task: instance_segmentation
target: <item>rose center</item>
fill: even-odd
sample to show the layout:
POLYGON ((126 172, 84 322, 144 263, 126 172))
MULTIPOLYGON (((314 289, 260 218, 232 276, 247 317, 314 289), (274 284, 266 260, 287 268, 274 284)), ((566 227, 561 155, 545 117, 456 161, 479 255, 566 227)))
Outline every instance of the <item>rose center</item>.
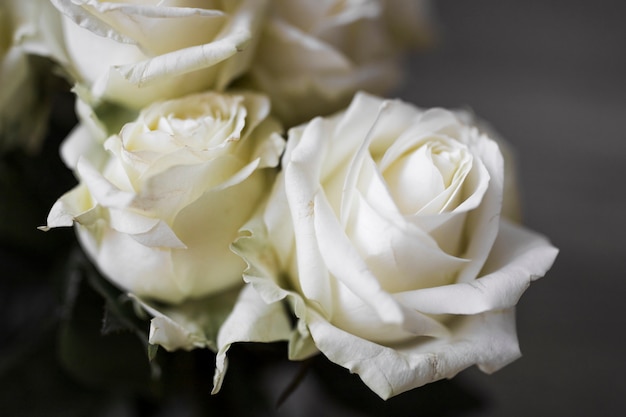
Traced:
POLYGON ((446 138, 435 138, 419 145, 402 154, 395 162, 388 166, 383 173, 387 185, 400 211, 404 214, 430 214, 439 213, 453 209, 461 197, 460 192, 460 186, 468 171, 468 163, 471 167, 471 155, 464 146, 446 138))
POLYGON ((244 126, 247 113, 238 96, 229 100, 212 96, 215 100, 208 101, 205 97, 197 96, 189 103, 176 100, 160 105, 156 105, 145 111, 143 123, 139 122, 132 124, 127 128, 131 133, 127 135, 123 130, 124 145, 125 149, 132 152, 147 150, 163 154, 179 150, 183 147, 201 151, 222 146, 227 143, 238 139, 244 126), (140 128, 140 133, 132 133, 140 128))

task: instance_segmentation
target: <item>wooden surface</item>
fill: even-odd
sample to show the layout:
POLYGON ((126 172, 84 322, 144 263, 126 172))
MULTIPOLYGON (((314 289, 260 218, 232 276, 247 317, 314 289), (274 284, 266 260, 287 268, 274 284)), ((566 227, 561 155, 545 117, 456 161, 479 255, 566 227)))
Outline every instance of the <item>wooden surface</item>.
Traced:
POLYGON ((462 377, 489 400, 488 408, 479 416, 622 416, 626 414, 626 192, 626 8, 621 1, 573 1, 539 0, 521 1, 481 0, 467 1, 437 0, 437 10, 443 29, 439 48, 412 60, 411 78, 402 96, 421 106, 471 107, 478 116, 489 121, 517 149, 526 224, 550 237, 561 251, 554 267, 546 277, 534 283, 521 299, 518 310, 518 326, 523 358, 489 378, 476 371, 465 372, 462 377))

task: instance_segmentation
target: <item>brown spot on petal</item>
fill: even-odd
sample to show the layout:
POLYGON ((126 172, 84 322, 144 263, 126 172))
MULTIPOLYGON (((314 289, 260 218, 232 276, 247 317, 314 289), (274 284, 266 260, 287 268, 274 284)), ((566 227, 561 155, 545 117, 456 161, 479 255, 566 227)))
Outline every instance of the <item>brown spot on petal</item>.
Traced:
POLYGON ((313 200, 311 200, 307 205, 307 212, 306 216, 308 217, 312 217, 314 214, 314 207, 315 205, 313 200))

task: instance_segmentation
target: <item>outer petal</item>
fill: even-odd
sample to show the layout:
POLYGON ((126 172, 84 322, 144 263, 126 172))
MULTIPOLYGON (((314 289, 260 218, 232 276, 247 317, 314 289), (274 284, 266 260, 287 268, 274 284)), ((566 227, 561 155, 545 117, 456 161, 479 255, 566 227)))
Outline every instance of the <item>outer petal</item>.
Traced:
POLYGON ((108 37, 116 41, 126 43, 134 43, 133 39, 123 35, 110 25, 98 19, 95 19, 86 7, 102 8, 107 5, 99 5, 97 1, 83 0, 78 2, 70 0, 51 0, 52 4, 60 11, 80 26, 88 29, 98 35, 108 37))
POLYGON ((127 235, 108 228, 95 233, 85 227, 78 226, 76 230, 81 245, 104 275, 117 285, 139 296, 165 300, 172 303, 180 303, 186 295, 173 279, 173 266, 169 251, 154 249, 143 245, 127 235), (141 264, 136 260, 141 259, 141 264))
POLYGON ((484 270, 485 275, 474 281, 398 293, 394 296, 406 306, 428 314, 476 314, 488 311, 513 307, 531 282, 543 276, 551 267, 559 251, 549 243, 546 238, 529 230, 513 224, 501 219, 500 231, 484 270))
POLYGON ((153 316, 150 327, 149 342, 161 346, 169 351, 180 349, 189 350, 207 347, 215 351, 217 350, 217 335, 221 326, 232 310, 239 293, 239 289, 223 293, 218 296, 188 301, 174 307, 155 305, 132 294, 128 295, 133 299, 146 311, 153 316))
POLYGON ((52 228, 59 227, 70 227, 83 216, 87 215, 91 211, 96 210, 95 204, 86 186, 81 184, 66 193, 57 200, 52 207, 47 217, 47 225, 39 227, 40 230, 46 231, 52 228))
MULTIPOLYGON (((244 273, 244 280, 252 286, 266 304, 282 304, 283 300, 289 301, 296 316, 300 318, 297 327, 290 332, 289 358, 293 360, 302 360, 319 352, 313 343, 306 325, 307 309, 301 296, 294 292, 281 288, 283 277, 281 273, 282 268, 279 256, 284 255, 276 253, 273 245, 267 243, 275 236, 269 236, 262 217, 258 215, 252 218, 240 231, 240 237, 232 244, 232 250, 244 259, 248 266, 244 273)), ((264 207, 259 207, 259 213, 263 212, 264 207)), ((288 234, 282 238, 289 238, 288 234)), ((279 232, 285 232, 282 228, 279 232)), ((272 229, 274 233, 277 229, 272 229)))
POLYGON ((315 195, 319 188, 318 180, 320 173, 323 156, 327 151, 325 144, 316 140, 328 129, 328 124, 321 119, 315 119, 304 132, 299 142, 292 142, 292 147, 288 146, 288 151, 292 150, 291 154, 286 154, 282 161, 287 163, 283 169, 286 194, 292 216, 296 246, 298 269, 297 285, 306 297, 317 302, 331 315, 332 299, 329 274, 324 264, 315 235, 313 212, 315 195))
POLYGON ((103 37, 107 37, 118 42, 131 44, 149 42, 151 39, 144 39, 147 27, 148 31, 154 25, 149 19, 175 19, 199 17, 217 17, 225 15, 222 11, 185 7, 173 7, 149 5, 138 5, 108 2, 102 2, 94 0, 51 0, 56 7, 78 25, 88 29, 95 34, 103 37))
POLYGON ((229 58, 245 48, 250 39, 250 34, 247 30, 232 34, 227 38, 216 41, 208 45, 202 45, 190 47, 142 61, 134 64, 119 66, 115 69, 128 81, 139 86, 158 80, 166 76, 173 77, 215 65, 229 58))
POLYGON ((421 340, 411 346, 395 347, 387 347, 361 339, 333 326, 318 315, 311 313, 308 325, 315 343, 322 353, 332 361, 359 375, 366 385, 382 398, 386 399, 406 391, 440 379, 453 377, 460 371, 474 364, 478 365, 484 372, 493 372, 520 356, 515 329, 513 309, 464 318, 462 324, 452 336, 443 339, 421 340))
POLYGON ((87 125, 80 123, 73 129, 63 142, 60 149, 61 157, 66 166, 71 169, 77 169, 78 161, 82 158, 87 159, 92 165, 101 166, 106 159, 107 155, 99 144, 87 125))
POLYGON ((176 279, 180 287, 190 296, 201 293, 213 293, 242 283, 241 276, 246 264, 229 249, 229 245, 236 239, 238 228, 248 220, 263 197, 263 190, 269 188, 271 174, 264 172, 256 172, 241 184, 221 190, 210 191, 194 203, 185 208, 177 217, 173 227, 179 236, 187 245, 189 249, 172 251, 176 279))
POLYGON ((221 327, 217 339, 218 351, 216 359, 216 369, 214 377, 214 387, 211 394, 216 394, 220 390, 222 382, 226 372, 227 364, 226 354, 231 345, 238 342, 265 342, 288 341, 291 333, 291 327, 282 303, 276 303, 266 304, 251 285, 246 285, 241 292, 232 312, 221 327))

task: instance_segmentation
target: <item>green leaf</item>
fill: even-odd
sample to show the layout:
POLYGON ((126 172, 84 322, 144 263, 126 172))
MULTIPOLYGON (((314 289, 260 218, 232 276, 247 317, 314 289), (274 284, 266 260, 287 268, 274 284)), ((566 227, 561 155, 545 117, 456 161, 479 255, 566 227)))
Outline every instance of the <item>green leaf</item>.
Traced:
POLYGON ((158 352, 159 346, 159 345, 148 344, 148 357, 150 362, 154 361, 158 352))

